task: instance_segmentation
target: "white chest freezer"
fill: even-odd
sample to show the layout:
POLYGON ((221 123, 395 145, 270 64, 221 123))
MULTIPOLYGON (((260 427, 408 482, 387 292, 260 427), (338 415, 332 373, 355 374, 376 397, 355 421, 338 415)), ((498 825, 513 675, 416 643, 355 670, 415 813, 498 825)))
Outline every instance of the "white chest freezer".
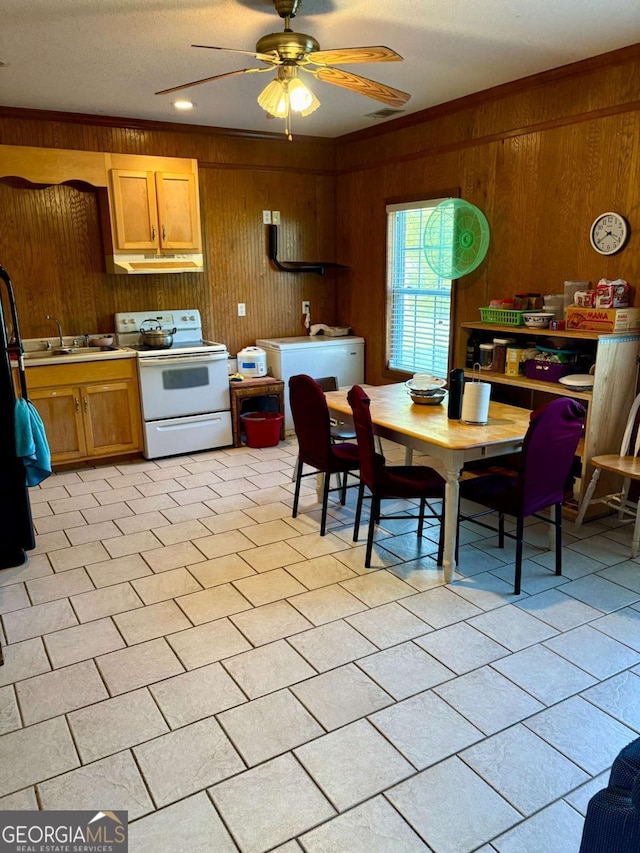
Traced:
POLYGON ((285 429, 294 430, 288 395, 288 381, 291 376, 303 373, 315 378, 330 376, 336 376, 339 386, 350 386, 364 383, 364 355, 365 343, 364 338, 356 336, 333 337, 325 336, 300 336, 257 340, 256 345, 266 351, 268 374, 285 382, 285 429))

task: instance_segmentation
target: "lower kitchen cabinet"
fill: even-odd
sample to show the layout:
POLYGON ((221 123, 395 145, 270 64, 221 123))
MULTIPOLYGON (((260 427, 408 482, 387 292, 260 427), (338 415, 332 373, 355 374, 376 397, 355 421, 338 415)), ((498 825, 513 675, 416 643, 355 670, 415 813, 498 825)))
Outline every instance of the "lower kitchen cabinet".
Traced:
POLYGON ((27 383, 29 398, 38 411, 43 421, 52 457, 52 463, 57 464, 116 456, 140 451, 142 447, 142 436, 136 364, 132 358, 88 364, 80 363, 69 365, 33 367, 27 370, 27 383))

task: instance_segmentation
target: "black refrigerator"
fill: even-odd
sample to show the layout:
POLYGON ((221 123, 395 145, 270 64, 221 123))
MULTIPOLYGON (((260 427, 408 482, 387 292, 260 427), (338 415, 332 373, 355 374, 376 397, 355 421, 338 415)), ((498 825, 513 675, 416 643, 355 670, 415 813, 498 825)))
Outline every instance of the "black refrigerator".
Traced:
MULTIPOLYGON (((0 441, 0 570, 23 564, 27 558, 26 551, 35 548, 35 542, 24 462, 16 454, 14 413, 15 409, 16 390, 13 384, 11 366, 11 353, 19 355, 22 349, 12 283, 5 269, 0 264, 0 278, 3 283, 0 287, 0 410, 3 416, 4 426, 0 434, 4 436, 0 441), (4 306, 8 307, 8 318, 4 306)), ((27 394, 23 365, 19 362, 19 376, 22 395, 26 400, 27 394)))

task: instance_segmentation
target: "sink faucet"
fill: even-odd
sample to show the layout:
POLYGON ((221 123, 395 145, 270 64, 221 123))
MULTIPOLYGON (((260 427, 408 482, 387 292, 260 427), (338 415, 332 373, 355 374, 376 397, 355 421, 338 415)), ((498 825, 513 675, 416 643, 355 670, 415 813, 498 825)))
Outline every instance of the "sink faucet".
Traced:
POLYGON ((64 347, 64 343, 61 324, 60 321, 48 314, 46 316, 46 320, 50 320, 56 323, 58 330, 60 345, 61 348, 64 347))

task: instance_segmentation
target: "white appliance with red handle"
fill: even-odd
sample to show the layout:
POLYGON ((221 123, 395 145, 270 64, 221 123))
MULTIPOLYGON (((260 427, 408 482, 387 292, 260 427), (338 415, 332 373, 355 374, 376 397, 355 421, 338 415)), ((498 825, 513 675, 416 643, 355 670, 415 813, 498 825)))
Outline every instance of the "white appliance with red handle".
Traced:
POLYGON ((201 315, 197 309, 162 312, 140 312, 118 313, 114 316, 117 345, 133 348, 137 351, 144 438, 144 456, 150 459, 232 445, 232 434, 228 377, 228 352, 224 344, 202 339, 201 315), (153 347, 144 344, 140 330, 151 320, 162 329, 174 333, 171 347, 153 347))

